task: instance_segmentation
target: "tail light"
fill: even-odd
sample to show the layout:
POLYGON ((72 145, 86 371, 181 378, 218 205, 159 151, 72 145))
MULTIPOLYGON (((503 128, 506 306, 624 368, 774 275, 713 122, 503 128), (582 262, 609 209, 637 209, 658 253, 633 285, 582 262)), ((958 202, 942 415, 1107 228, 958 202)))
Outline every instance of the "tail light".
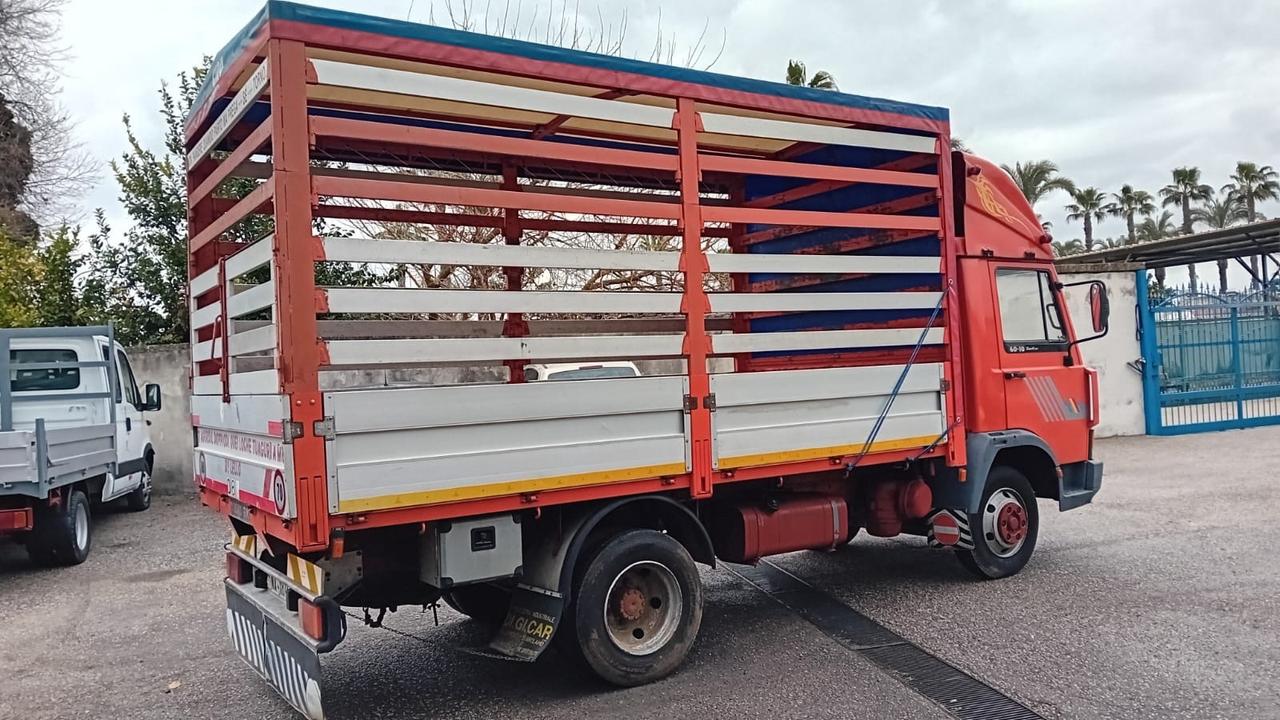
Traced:
POLYGON ((233 552, 226 552, 226 575, 234 584, 244 584, 253 580, 253 568, 251 564, 233 552))
POLYGON ((324 641, 326 633, 326 627, 324 610, 319 606, 305 599, 299 599, 298 606, 298 611, 303 632, 314 640, 324 641))

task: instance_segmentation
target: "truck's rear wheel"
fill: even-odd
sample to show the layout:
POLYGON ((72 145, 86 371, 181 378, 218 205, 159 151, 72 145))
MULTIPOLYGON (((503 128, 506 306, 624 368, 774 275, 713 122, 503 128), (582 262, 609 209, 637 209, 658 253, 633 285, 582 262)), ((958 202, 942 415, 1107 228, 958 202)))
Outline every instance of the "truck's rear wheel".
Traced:
POLYGON ((56 506, 43 505, 36 509, 34 527, 27 540, 27 550, 32 562, 41 565, 75 565, 83 562, 88 556, 92 540, 89 500, 81 490, 73 489, 67 493, 62 503, 56 506))
POLYGON ((585 558, 586 567, 575 587, 571 606, 564 623, 573 625, 565 639, 577 646, 572 649, 595 675, 618 686, 636 686, 662 679, 678 667, 691 649, 701 624, 704 596, 697 568, 686 549, 671 536, 652 530, 628 530, 603 543, 590 558, 585 558))
POLYGON ((1005 466, 996 466, 988 475, 979 512, 969 514, 974 546, 972 550, 960 549, 956 550, 960 563, 981 579, 995 579, 1014 575, 1026 565, 1034 550, 1038 536, 1038 510, 1035 493, 1026 477, 1016 469, 1005 466))
POLYGON ((443 594, 442 598, 447 605, 458 612, 480 622, 492 625, 500 625, 507 616, 511 600, 511 591, 506 588, 489 584, 478 584, 458 587, 443 594))

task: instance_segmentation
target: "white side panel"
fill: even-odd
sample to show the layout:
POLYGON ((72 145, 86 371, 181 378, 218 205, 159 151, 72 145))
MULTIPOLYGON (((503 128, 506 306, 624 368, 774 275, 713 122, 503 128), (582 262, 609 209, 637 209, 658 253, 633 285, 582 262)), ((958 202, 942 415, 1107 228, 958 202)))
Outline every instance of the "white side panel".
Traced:
POLYGON ((330 446, 337 491, 331 499, 333 512, 350 512, 608 483, 685 473, 684 377, 642 377, 637 378, 503 385, 365 390, 328 393, 325 397, 326 413, 334 418, 337 436, 330 446))
POLYGON ((944 328, 892 328, 888 329, 868 329, 820 331, 774 332, 724 334, 711 336, 713 352, 719 354, 792 350, 806 350, 881 347, 915 345, 924 335, 924 345, 941 344, 944 340, 944 328))
POLYGON ((940 271, 940 258, 935 256, 880 256, 856 255, 779 254, 718 253, 710 251, 707 255, 710 272, 743 273, 798 273, 821 274, 874 273, 935 273, 940 271))
POLYGON ((330 365, 359 365, 409 363, 453 362, 516 359, 622 358, 672 356, 681 354, 683 337, 679 335, 653 336, 604 336, 513 338, 350 340, 330 340, 327 344, 330 365))
POLYGON ((228 302, 228 318, 234 318, 239 317, 261 309, 269 307, 274 303, 275 295, 274 281, 268 281, 257 285, 253 285, 242 291, 231 296, 228 302))
POLYGON ((671 129, 674 112, 670 109, 565 94, 399 70, 312 59, 319 84, 362 89, 474 103, 500 107, 671 129))
MULTIPOLYGON (((718 468, 728 468, 860 453, 889 398, 889 394, 902 372, 903 366, 862 367, 712 375, 711 388, 716 397, 717 409, 713 416, 714 448, 718 468)), ((873 451, 924 447, 941 434, 944 424, 944 405, 941 391, 942 365, 934 363, 912 366, 872 446, 873 451)))
POLYGON ((626 292, 520 291, 472 290, 438 290, 383 288, 331 288, 326 291, 329 313, 503 313, 507 312, 546 313, 678 313, 682 296, 677 293, 626 292))
POLYGON ((845 292, 815 293, 788 292, 784 293, 709 293, 710 307, 713 312, 786 312, 832 310, 929 309, 935 307, 941 294, 937 292, 845 292))
POLYGON ((710 133, 782 140, 897 150, 922 153, 934 153, 937 149, 937 139, 932 136, 920 136, 897 133, 874 131, 762 118, 757 118, 704 112, 699 114, 704 130, 710 133))
POLYGON ((203 307, 192 311, 191 316, 191 327, 193 330, 213 324, 221 314, 221 302, 215 302, 203 307))
POLYGON ((629 269, 659 271, 674 271, 678 269, 679 253, 669 252, 618 251, 574 248, 452 242, 379 240, 339 237, 324 237, 325 259, 335 261, 460 265, 496 267, 506 266, 584 269, 629 269))
POLYGON ((192 423, 196 430, 193 464, 197 484, 211 488, 250 506, 287 518, 296 517, 296 490, 293 480, 292 446, 282 441, 283 421, 289 417, 287 397, 278 395, 234 395, 229 403, 223 403, 221 397, 192 396, 192 423))
MULTIPOLYGON (((275 368, 257 371, 238 373, 231 373, 229 377, 230 393, 234 395, 246 395, 273 394, 279 392, 279 376, 275 368)), ((215 374, 197 377, 193 378, 193 394, 198 395, 222 395, 222 385, 219 376, 215 374)))
POLYGON ((34 433, 26 430, 17 430, 8 432, 0 432, 0 485, 9 485, 14 486, 38 482, 35 465, 34 433))
POLYGON ((228 282, 235 280, 241 276, 266 264, 271 260, 273 249, 273 235, 268 235, 231 255, 226 262, 226 275, 228 282))

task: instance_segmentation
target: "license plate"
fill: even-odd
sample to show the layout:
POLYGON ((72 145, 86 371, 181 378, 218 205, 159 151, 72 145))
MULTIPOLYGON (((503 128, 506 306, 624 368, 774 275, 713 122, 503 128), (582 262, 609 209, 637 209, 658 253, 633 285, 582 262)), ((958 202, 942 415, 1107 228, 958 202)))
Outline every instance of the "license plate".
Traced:
POLYGON ((276 595, 287 600, 291 588, 285 582, 280 580, 273 576, 269 575, 267 577, 268 588, 276 595))
POLYGON ((251 523, 250 510, 249 506, 235 499, 230 499, 230 516, 247 523, 251 523))

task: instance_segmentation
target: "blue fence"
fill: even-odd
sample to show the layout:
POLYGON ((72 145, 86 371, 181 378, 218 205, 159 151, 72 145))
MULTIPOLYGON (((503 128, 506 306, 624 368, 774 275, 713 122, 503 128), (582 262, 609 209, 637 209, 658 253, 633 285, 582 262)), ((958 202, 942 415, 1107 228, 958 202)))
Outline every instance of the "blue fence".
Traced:
POLYGON ((1178 292, 1151 293, 1145 271, 1139 271, 1137 284, 1143 361, 1145 413, 1148 434, 1168 435, 1274 424, 1280 424, 1280 300, 1273 294, 1259 292, 1251 295, 1178 292))

